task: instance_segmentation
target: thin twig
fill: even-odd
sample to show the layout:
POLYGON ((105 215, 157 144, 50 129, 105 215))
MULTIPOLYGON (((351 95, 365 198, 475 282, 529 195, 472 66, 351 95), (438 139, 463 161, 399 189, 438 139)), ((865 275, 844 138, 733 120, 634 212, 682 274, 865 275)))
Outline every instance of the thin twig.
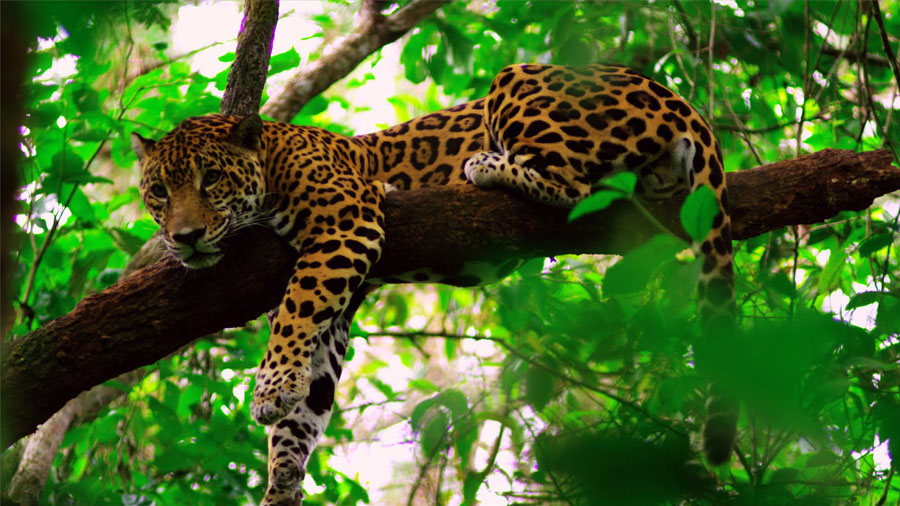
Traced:
POLYGON ((890 67, 893 72, 897 87, 900 89, 900 67, 889 40, 887 31, 884 25, 883 16, 881 12, 878 0, 871 0, 871 15, 875 20, 879 28, 880 36, 890 67))

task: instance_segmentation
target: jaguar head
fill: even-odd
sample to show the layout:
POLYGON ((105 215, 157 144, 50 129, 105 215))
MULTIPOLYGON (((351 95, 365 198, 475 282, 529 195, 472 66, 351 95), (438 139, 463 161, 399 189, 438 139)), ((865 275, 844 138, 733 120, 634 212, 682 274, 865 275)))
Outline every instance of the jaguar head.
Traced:
POLYGON ((140 190, 143 201, 153 218, 162 228, 168 249, 187 267, 200 268, 213 265, 223 257, 222 239, 259 219, 265 190, 265 180, 260 156, 262 124, 258 114, 241 118, 211 115, 189 118, 158 141, 149 140, 136 133, 132 133, 132 144, 141 166, 140 190))

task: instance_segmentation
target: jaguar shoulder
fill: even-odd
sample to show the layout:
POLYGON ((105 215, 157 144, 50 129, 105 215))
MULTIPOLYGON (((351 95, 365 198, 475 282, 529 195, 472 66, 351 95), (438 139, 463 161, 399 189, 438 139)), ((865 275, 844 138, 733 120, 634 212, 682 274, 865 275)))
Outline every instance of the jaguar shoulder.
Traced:
MULTIPOLYGON (((244 118, 214 115, 190 118, 156 142, 134 134, 132 141, 142 167, 141 193, 148 210, 164 231, 167 246, 186 266, 197 268, 215 264, 223 254, 223 239, 248 225, 265 224, 278 232, 300 255, 282 301, 270 316, 271 334, 267 352, 260 366, 251 406, 252 415, 263 424, 277 423, 270 433, 269 486, 264 504, 275 504, 298 495, 307 457, 328 420, 346 346, 346 326, 358 301, 370 288, 366 275, 379 258, 385 234, 381 204, 387 190, 472 182, 477 185, 507 187, 537 201, 556 206, 571 206, 588 195, 599 180, 624 170, 638 175, 637 194, 643 199, 663 199, 707 185, 715 193, 721 209, 708 236, 697 246, 706 260, 699 284, 701 319, 730 318, 732 310, 730 226, 721 156, 715 139, 701 115, 671 90, 625 67, 606 65, 577 68, 543 65, 513 65, 500 71, 487 97, 424 116, 373 134, 348 137, 317 128, 261 121, 255 114, 244 118)), ((726 461, 734 441, 734 407, 727 403, 711 414, 706 430, 706 449, 711 462, 726 461)), ((466 276, 453 279, 487 281, 466 276)), ((429 280, 419 272, 416 281, 429 280)))

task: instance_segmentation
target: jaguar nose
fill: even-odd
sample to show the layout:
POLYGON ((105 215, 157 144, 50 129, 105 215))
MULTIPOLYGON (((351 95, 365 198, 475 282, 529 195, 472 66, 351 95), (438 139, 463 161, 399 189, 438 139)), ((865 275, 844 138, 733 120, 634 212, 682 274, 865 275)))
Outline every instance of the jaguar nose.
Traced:
POLYGON ((195 247, 197 242, 206 232, 206 226, 195 229, 183 229, 178 233, 172 235, 172 237, 176 242, 187 245, 191 247, 195 247))

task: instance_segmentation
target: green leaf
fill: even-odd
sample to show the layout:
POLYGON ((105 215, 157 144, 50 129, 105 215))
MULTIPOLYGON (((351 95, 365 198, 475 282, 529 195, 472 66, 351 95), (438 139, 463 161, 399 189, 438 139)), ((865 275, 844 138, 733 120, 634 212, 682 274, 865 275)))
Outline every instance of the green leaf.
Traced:
POLYGON ((291 69, 296 68, 300 63, 301 59, 296 50, 293 47, 287 51, 271 57, 269 67, 268 76, 270 76, 291 69))
POLYGON ((313 116, 325 111, 328 107, 329 101, 320 95, 318 95, 305 104, 298 115, 313 116))
POLYGON ((525 397, 529 404, 537 411, 541 411, 555 395, 557 378, 553 375, 547 372, 544 368, 535 366, 530 366, 526 372, 525 379, 525 397))
POLYGON ((97 217, 92 206, 87 197, 82 191, 81 189, 76 187, 68 206, 70 210, 78 219, 88 223, 91 223, 97 221, 97 217))
POLYGON ((858 251, 859 255, 863 257, 869 257, 874 253, 890 245, 893 240, 893 234, 889 232, 880 232, 872 235, 868 237, 859 244, 858 251))
POLYGON ((123 251, 130 255, 133 255, 139 251, 146 241, 146 240, 122 228, 115 227, 107 230, 107 231, 113 239, 117 246, 123 251))
POLYGON ((840 286, 840 274, 845 266, 845 262, 847 258, 847 253, 841 249, 832 249, 830 255, 829 259, 820 276, 817 285, 820 293, 825 294, 829 293, 840 286))
POLYGON ((463 505, 466 506, 475 504, 477 493, 483 482, 483 476, 479 473, 470 473, 472 472, 466 474, 463 485, 463 505))
POLYGON ((441 410, 432 410, 432 414, 427 420, 421 432, 421 439, 420 443, 424 452, 429 458, 434 455, 444 447, 448 430, 450 426, 450 419, 447 413, 441 410))
POLYGON ((98 271, 104 268, 109 258, 115 250, 109 249, 92 250, 86 255, 77 257, 73 263, 71 276, 69 279, 69 285, 71 293, 80 294, 90 272, 92 268, 98 271))
POLYGON ((637 175, 632 172, 620 172, 612 176, 602 179, 597 186, 600 187, 607 187, 618 190, 629 195, 633 193, 635 187, 637 182, 637 175))
POLYGON ((882 292, 872 291, 858 293, 852 296, 844 309, 849 310, 879 302, 882 296, 882 292))
POLYGON ((879 309, 876 318, 877 325, 882 328, 888 333, 900 331, 900 298, 890 294, 885 294, 883 299, 879 305, 879 309))
POLYGON ((523 263, 517 270, 517 271, 521 276, 526 277, 536 276, 540 274, 543 270, 544 258, 534 258, 523 263))
POLYGON ((387 400, 393 400, 396 396, 396 392, 387 384, 375 377, 369 377, 368 379, 371 384, 380 392, 385 396, 387 400))
POLYGON ((714 219, 719 212, 719 207, 715 194, 712 189, 706 186, 700 186, 687 197, 681 209, 680 213, 681 223, 685 230, 692 239, 697 242, 701 242, 705 239, 711 230, 714 219))
POLYGON ((674 236, 660 234, 653 237, 647 242, 629 253, 622 259, 608 269, 604 277, 603 286, 604 293, 610 294, 621 293, 631 293, 643 289, 664 263, 674 258, 675 254, 685 249, 687 245, 684 241, 674 236))
POLYGON ((411 379, 409 382, 409 387, 423 392, 430 393, 437 392, 439 389, 435 384, 425 379, 411 379))
POLYGON ((49 174, 57 176, 61 178, 62 182, 70 182, 72 178, 76 178, 88 172, 84 168, 84 161, 77 154, 67 147, 66 148, 54 154, 50 165, 43 170, 49 174))
POLYGON ((595 191, 588 197, 577 203, 570 212, 568 218, 569 223, 581 216, 607 208, 613 201, 623 198, 630 198, 633 193, 637 180, 636 174, 629 172, 620 172, 610 177, 603 179, 597 183, 595 191))
POLYGON ((466 414, 468 411, 468 403, 464 394, 460 391, 456 389, 449 389, 440 393, 436 398, 436 401, 449 408, 454 418, 455 419, 466 414))
POLYGON ((627 198, 629 195, 618 190, 600 190, 587 197, 579 202, 573 207, 568 216, 568 221, 571 222, 584 215, 599 211, 605 209, 615 201, 622 198, 627 198))

